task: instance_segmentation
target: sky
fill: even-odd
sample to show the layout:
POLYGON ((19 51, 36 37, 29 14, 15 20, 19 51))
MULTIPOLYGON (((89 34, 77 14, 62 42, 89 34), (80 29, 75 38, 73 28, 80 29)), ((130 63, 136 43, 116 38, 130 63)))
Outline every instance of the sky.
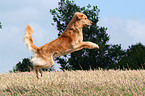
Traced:
MULTIPOLYGON (((56 26, 52 26, 51 23, 53 23, 52 16, 49 10, 52 9, 57 8, 59 0, 1 0, 0 5, 0 21, 2 24, 2 29, 0 29, 0 73, 6 73, 13 69, 13 68, 17 63, 22 61, 23 58, 29 58, 33 55, 31 51, 30 52, 24 43, 23 38, 25 31, 26 24, 31 25, 34 31, 33 36, 34 44, 39 47, 46 43, 47 43, 57 38, 58 31, 57 30, 56 26)), ((145 0, 84 0, 74 0, 77 5, 83 7, 83 6, 87 6, 89 4, 93 5, 97 5, 100 10, 99 16, 99 20, 98 25, 100 26, 107 27, 107 33, 108 33, 110 37, 109 44, 121 44, 122 48, 127 50, 128 46, 130 46, 139 42, 140 42, 145 45, 145 38, 144 40, 145 32, 145 0)), ((59 65, 59 64, 55 63, 55 68, 58 69, 59 65)))

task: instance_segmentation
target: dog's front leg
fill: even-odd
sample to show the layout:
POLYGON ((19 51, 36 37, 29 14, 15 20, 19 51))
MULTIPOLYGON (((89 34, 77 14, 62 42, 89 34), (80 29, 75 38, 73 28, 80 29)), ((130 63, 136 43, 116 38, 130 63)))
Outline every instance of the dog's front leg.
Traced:
POLYGON ((74 48, 79 50, 80 49, 84 48, 95 49, 99 49, 99 46, 96 44, 92 42, 88 41, 84 42, 81 42, 74 45, 74 48))

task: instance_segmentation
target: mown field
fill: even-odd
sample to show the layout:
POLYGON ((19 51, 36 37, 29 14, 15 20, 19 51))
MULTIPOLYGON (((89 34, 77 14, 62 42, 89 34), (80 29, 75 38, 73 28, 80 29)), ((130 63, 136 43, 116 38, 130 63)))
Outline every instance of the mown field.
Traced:
POLYGON ((94 70, 96 71, 91 70, 89 71, 75 71, 55 72, 44 72, 43 77, 39 79, 36 78, 34 72, 14 73, 10 73, 0 74, 0 96, 145 96, 145 70, 132 70, 126 71, 116 70, 94 70))

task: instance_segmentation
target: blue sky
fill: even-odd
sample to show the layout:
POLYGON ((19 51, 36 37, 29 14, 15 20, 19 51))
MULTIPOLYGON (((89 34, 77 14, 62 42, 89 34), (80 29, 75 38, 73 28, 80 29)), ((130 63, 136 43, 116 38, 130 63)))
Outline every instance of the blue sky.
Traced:
MULTIPOLYGON (((26 0, 2 0, 0 3, 0 20, 4 29, 0 30, 0 73, 2 73, 9 72, 18 62, 22 60, 22 58, 27 58, 32 56, 32 54, 25 45, 23 41, 23 37, 25 30, 25 25, 27 24, 31 25, 34 30, 33 36, 34 42, 36 46, 40 46, 57 38, 57 32, 56 27, 51 25, 52 21, 52 16, 49 11, 51 9, 58 7, 58 2, 59 0, 26 0)), ((145 32, 145 0, 75 0, 75 3, 81 7, 86 6, 89 4, 93 5, 97 5, 100 10, 99 17, 100 17, 99 26, 103 26, 108 28, 107 32, 110 36, 111 37, 109 42, 107 43, 114 44, 121 44, 123 48, 123 49, 127 49, 130 45, 140 42, 145 45, 145 38, 144 40, 145 32)), ((58 67, 58 64, 55 63, 55 66, 58 67)))

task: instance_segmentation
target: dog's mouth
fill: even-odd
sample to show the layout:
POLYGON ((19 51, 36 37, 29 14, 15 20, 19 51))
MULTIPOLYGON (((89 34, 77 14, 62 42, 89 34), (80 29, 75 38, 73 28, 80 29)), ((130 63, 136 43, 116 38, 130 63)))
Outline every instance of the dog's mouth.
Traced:
POLYGON ((92 25, 93 24, 86 24, 83 26, 88 27, 92 25))

